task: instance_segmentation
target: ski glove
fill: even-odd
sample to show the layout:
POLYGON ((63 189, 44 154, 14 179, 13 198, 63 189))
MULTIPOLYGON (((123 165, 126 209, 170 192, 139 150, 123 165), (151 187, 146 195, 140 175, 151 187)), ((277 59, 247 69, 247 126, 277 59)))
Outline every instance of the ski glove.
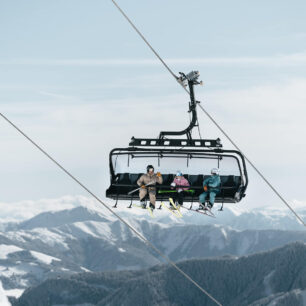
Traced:
POLYGON ((158 176, 156 177, 161 177, 161 173, 159 172, 158 171, 156 175, 158 176))
POLYGON ((147 187, 144 185, 142 185, 141 188, 145 189, 147 187))
POLYGON ((203 188, 205 192, 208 191, 208 188, 205 184, 203 188))

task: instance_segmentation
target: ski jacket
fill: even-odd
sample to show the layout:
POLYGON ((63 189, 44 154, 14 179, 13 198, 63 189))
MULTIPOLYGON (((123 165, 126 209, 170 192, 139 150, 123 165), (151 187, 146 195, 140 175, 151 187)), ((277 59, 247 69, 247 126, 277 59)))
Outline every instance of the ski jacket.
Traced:
POLYGON ((137 182, 138 186, 146 185, 152 182, 152 184, 147 187, 150 192, 154 191, 157 189, 153 186, 157 184, 155 183, 162 184, 163 181, 162 176, 157 176, 156 174, 150 175, 147 173, 145 174, 144 174, 139 178, 137 182), (151 187, 152 186, 154 187, 151 187))
MULTIPOLYGON (((173 181, 173 183, 174 183, 178 186, 184 186, 189 187, 190 185, 188 181, 185 177, 183 177, 180 179, 176 177, 175 178, 173 181)), ((176 188, 176 190, 187 190, 190 188, 178 188, 180 187, 176 188)))
POLYGON ((206 185, 208 187, 208 191, 211 192, 219 193, 220 191, 221 180, 219 175, 213 175, 207 178, 203 181, 203 188, 206 185))

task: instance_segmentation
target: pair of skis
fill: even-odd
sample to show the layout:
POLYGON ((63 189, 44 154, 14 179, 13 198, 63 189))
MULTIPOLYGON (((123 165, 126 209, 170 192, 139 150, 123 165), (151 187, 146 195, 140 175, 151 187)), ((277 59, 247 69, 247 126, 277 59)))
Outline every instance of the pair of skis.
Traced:
MULTIPOLYGON (((184 209, 193 211, 209 217, 216 218, 216 217, 212 211, 208 208, 200 209, 194 209, 191 207, 189 208, 185 206, 177 206, 174 202, 172 198, 169 198, 169 202, 172 206, 172 208, 170 208, 163 202, 161 202, 161 206, 167 210, 171 213, 176 217, 178 218, 182 218, 183 216, 181 212, 180 211, 180 207, 184 208, 184 209)), ((149 213, 152 218, 156 218, 155 217, 153 213, 154 210, 149 206, 150 207, 146 207, 149 213)), ((144 208, 140 205, 134 204, 131 206, 139 208, 144 208)))
MULTIPOLYGON (((164 202, 161 202, 162 207, 163 207, 174 215, 178 218, 181 218, 182 216, 181 212, 180 212, 179 208, 174 202, 172 198, 169 198, 169 202, 170 202, 173 208, 174 209, 169 208, 164 202)), ((149 213, 152 218, 156 218, 155 217, 153 213, 153 209, 149 206, 145 208, 147 209, 149 213)), ((134 204, 131 206, 135 207, 145 209, 140 205, 134 204)))
POLYGON ((209 217, 216 218, 214 214, 209 208, 199 209, 193 209, 192 207, 188 208, 182 205, 181 205, 178 207, 174 202, 172 198, 169 198, 169 201, 172 205, 173 209, 171 209, 162 202, 161 203, 162 207, 166 208, 169 211, 177 217, 179 218, 183 217, 182 213, 180 211, 180 207, 184 208, 184 209, 193 211, 209 217))
MULTIPOLYGON (((149 182, 149 183, 145 185, 135 189, 129 192, 128 195, 129 195, 139 190, 144 187, 145 187, 149 186, 156 183, 153 182, 149 182)), ((154 218, 153 209, 149 206, 145 208, 148 210, 151 217, 154 218)), ((134 207, 141 208, 143 209, 144 208, 140 205, 133 204, 132 206, 134 207)))
POLYGON ((207 216, 214 218, 216 218, 216 217, 213 212, 209 209, 208 208, 204 209, 194 209, 191 207, 189 208, 185 206, 180 206, 187 210, 190 210, 204 215, 207 216))
POLYGON ((175 216, 178 218, 182 218, 182 215, 179 208, 174 202, 172 198, 169 198, 169 201, 172 206, 172 209, 167 206, 164 202, 161 202, 162 207, 163 207, 170 212, 175 216))
POLYGON ((153 213, 153 209, 149 206, 145 208, 141 206, 143 205, 141 205, 133 204, 132 207, 140 208, 142 209, 146 209, 149 213, 152 218, 156 218, 155 217, 153 213))

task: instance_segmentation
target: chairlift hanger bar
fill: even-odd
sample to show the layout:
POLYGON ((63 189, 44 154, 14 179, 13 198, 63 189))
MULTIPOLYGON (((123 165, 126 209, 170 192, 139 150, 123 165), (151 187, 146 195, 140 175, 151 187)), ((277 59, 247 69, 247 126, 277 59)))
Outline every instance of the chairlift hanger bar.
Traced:
POLYGON ((185 129, 181 131, 164 131, 160 132, 159 139, 164 139, 166 135, 167 136, 173 136, 186 135, 188 140, 192 140, 191 132, 192 130, 196 125, 198 120, 197 118, 197 114, 196 107, 198 102, 195 100, 194 89, 194 85, 202 84, 202 81, 199 82, 198 79, 200 75, 198 71, 192 71, 186 75, 184 73, 180 72, 180 84, 181 84, 185 87, 187 86, 186 83, 187 82, 189 89, 190 100, 189 107, 189 113, 193 114, 192 115, 192 118, 188 127, 185 129))
POLYGON ((196 108, 196 104, 200 102, 195 101, 194 92, 193 86, 198 84, 202 85, 203 83, 202 81, 198 82, 199 72, 197 71, 192 71, 186 75, 179 71, 180 77, 176 76, 174 73, 154 49, 142 34, 128 17, 114 0, 112 0, 113 3, 138 34, 143 40, 155 55, 161 62, 169 72, 190 96, 189 112, 193 113, 192 114, 192 118, 190 123, 188 127, 181 131, 164 131, 160 132, 159 139, 163 139, 166 136, 170 136, 187 135, 187 139, 190 140, 192 139, 191 134, 192 129, 195 127, 198 121, 197 116, 196 108), (187 89, 187 83, 189 88, 189 92, 187 89))
POLYGON ((197 115, 197 111, 196 107, 199 102, 195 100, 194 89, 194 85, 202 84, 202 80, 201 82, 198 81, 199 75, 199 71, 192 71, 186 75, 180 71, 180 80, 182 85, 187 87, 186 83, 188 84, 189 88, 190 101, 189 106, 189 111, 192 115, 192 118, 188 127, 181 131, 164 131, 160 132, 158 139, 154 139, 134 138, 133 136, 129 145, 134 146, 171 146, 194 147, 223 147, 219 138, 215 140, 205 139, 192 139, 192 130, 197 124, 198 120, 197 115), (186 139, 170 139, 165 136, 181 136, 186 134, 186 139))

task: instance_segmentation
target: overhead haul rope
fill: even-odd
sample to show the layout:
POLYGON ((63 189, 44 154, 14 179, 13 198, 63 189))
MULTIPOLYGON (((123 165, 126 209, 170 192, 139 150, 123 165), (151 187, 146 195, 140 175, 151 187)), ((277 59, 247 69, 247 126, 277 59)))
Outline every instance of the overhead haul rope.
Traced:
POLYGON ((124 12, 118 5, 114 0, 111 0, 120 12, 130 24, 142 39, 156 56, 158 58, 168 71, 183 88, 188 94, 190 92, 188 91, 180 80, 169 67, 163 60, 150 44, 142 34, 137 28, 134 24, 124 12))
MULTIPOLYGON (((306 223, 303 220, 295 211, 284 198, 273 186, 250 160, 239 148, 235 143, 225 131, 208 112, 204 109, 200 103, 198 103, 201 109, 216 126, 221 132, 244 157, 249 164, 272 190, 281 200, 292 212, 301 223, 306 227, 306 223)), ((189 95, 189 91, 188 91, 180 80, 162 59, 159 55, 148 42, 145 38, 132 22, 122 10, 114 0, 111 0, 118 9, 127 20, 153 52, 166 68, 170 73, 183 88, 189 95)), ((199 132, 200 134, 200 130, 198 126, 199 132)))
POLYGON ((201 140, 202 140, 202 138, 200 128, 199 121, 197 118, 197 124, 199 136, 201 140))
POLYGON ((225 131, 216 121, 199 103, 199 106, 202 110, 208 117, 217 127, 223 134, 239 152, 243 155, 246 160, 250 165, 264 181, 280 199, 292 212, 301 223, 306 227, 306 223, 304 221, 295 211, 284 198, 275 188, 256 166, 255 165, 240 149, 227 133, 225 131))
MULTIPOLYGON (((219 302, 186 273, 180 268, 170 259, 156 247, 148 240, 138 231, 121 217, 108 206, 97 196, 91 191, 73 175, 67 170, 40 146, 4 115, 0 112, 0 116, 5 120, 22 135, 40 151, 57 166, 63 171, 78 184, 88 193, 107 209, 109 211, 114 215, 123 223, 133 232, 146 244, 154 250, 158 254, 167 262, 186 278, 191 282, 207 296, 218 305, 221 306, 223 305, 219 302)), ((160 260, 156 255, 154 256, 160 260)))

